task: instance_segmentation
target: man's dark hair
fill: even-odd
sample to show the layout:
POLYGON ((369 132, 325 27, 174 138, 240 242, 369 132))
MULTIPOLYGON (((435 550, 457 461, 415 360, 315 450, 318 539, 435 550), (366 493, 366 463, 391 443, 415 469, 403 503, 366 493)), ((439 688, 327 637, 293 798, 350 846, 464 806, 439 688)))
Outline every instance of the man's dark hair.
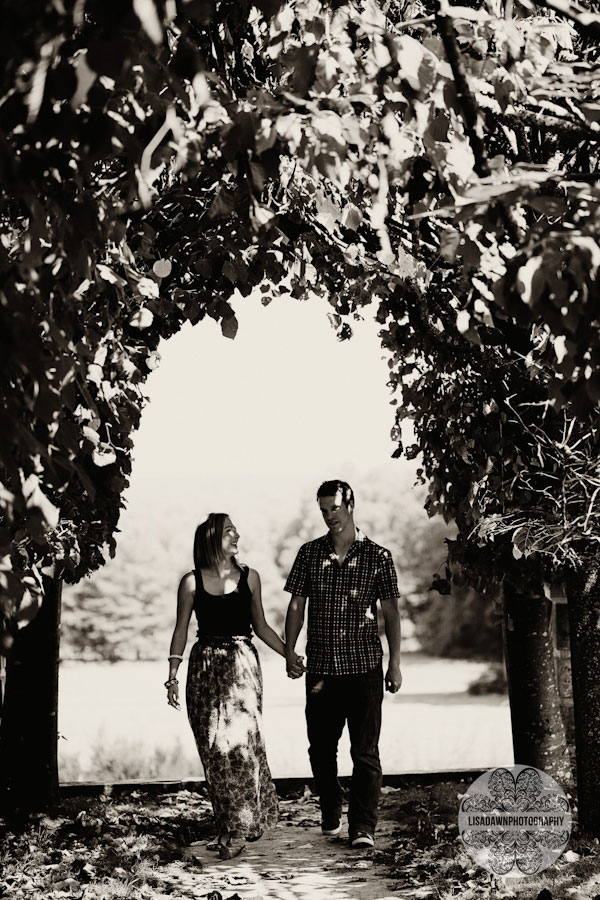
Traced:
POLYGON ((354 497, 353 490, 347 482, 339 479, 324 481, 317 490, 317 500, 322 497, 335 496, 340 490, 342 499, 347 508, 354 507, 354 497))

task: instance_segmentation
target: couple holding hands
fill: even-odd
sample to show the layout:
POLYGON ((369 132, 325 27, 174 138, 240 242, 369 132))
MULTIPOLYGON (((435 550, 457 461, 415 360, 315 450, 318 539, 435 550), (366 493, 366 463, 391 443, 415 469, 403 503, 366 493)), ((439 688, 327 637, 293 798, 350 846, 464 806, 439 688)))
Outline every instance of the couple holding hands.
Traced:
POLYGON ((262 705, 262 676, 257 652, 252 642, 253 633, 286 659, 287 676, 297 679, 306 673, 306 721, 315 792, 320 798, 322 834, 335 837, 341 830, 342 792, 337 773, 337 748, 344 726, 348 726, 353 767, 348 806, 349 841, 354 848, 373 848, 382 775, 378 749, 383 688, 395 693, 401 687, 399 595, 395 570, 390 552, 369 539, 354 525, 354 494, 344 480, 325 481, 318 489, 317 499, 328 533, 301 546, 284 588, 291 596, 285 621, 285 644, 267 622, 262 607, 260 577, 255 570, 237 561, 239 535, 228 514, 213 513, 197 528, 194 540, 194 570, 183 576, 178 590, 176 623, 169 654, 168 704, 179 709, 178 667, 182 660, 192 611, 197 615, 198 635, 190 653, 186 685, 187 712, 201 758, 218 834, 211 847, 225 860, 237 856, 246 844, 277 824, 278 802, 267 761, 261 727, 262 705), (377 622, 377 601, 382 605, 390 662, 384 680, 377 622), (303 625, 308 600, 307 661, 294 650, 303 625))

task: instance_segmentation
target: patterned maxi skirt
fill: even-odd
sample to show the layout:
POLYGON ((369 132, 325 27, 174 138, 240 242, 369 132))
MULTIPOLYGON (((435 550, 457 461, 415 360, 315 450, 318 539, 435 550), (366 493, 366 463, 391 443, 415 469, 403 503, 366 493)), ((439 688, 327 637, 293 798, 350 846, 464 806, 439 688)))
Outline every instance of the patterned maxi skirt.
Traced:
POLYGON ((256 839, 267 829, 275 826, 278 816, 278 802, 267 760, 262 734, 262 675, 257 651, 250 639, 235 637, 209 643, 197 642, 192 648, 189 661, 186 689, 186 699, 188 715, 204 770, 218 835, 227 831, 256 839))

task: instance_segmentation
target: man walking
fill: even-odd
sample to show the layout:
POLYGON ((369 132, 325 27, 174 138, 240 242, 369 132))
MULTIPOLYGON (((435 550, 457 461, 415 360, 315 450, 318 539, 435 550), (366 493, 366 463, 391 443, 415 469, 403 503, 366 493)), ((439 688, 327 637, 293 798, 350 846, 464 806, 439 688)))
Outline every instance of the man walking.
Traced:
POLYGON ((291 678, 301 677, 303 670, 294 649, 304 621, 305 607, 308 598, 306 713, 310 760, 321 809, 323 835, 336 836, 341 830, 342 791, 337 774, 337 748, 344 726, 348 725, 353 766, 348 813, 349 839, 353 847, 373 848, 382 775, 378 749, 383 693, 382 648, 378 634, 376 604, 381 601, 389 650, 389 664, 385 677, 385 688, 394 693, 401 687, 399 594, 395 570, 390 552, 372 541, 354 525, 354 498, 352 488, 343 480, 325 481, 318 489, 317 500, 328 531, 326 535, 301 546, 284 588, 292 594, 285 624, 287 671, 291 678))

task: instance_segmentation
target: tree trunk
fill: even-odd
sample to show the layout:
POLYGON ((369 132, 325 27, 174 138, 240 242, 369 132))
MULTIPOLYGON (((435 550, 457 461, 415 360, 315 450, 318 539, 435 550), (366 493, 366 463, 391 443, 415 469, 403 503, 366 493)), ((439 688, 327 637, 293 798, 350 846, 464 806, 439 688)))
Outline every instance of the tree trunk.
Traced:
POLYGON ((504 596, 504 647, 508 681, 515 764, 533 766, 547 773, 563 786, 573 784, 573 779, 555 672, 551 618, 551 604, 540 591, 541 596, 520 596, 512 585, 505 583, 504 596))
POLYGON ((42 604, 34 620, 17 633, 7 662, 6 689, 0 726, 0 810, 4 816, 14 816, 45 809, 58 800, 57 723, 58 690, 59 635, 62 581, 44 577, 44 596, 42 604))
POLYGON ((570 572, 566 584, 568 601, 575 728, 578 804, 580 829, 591 836, 600 838, 600 565, 597 559, 592 559, 588 564, 570 572))

